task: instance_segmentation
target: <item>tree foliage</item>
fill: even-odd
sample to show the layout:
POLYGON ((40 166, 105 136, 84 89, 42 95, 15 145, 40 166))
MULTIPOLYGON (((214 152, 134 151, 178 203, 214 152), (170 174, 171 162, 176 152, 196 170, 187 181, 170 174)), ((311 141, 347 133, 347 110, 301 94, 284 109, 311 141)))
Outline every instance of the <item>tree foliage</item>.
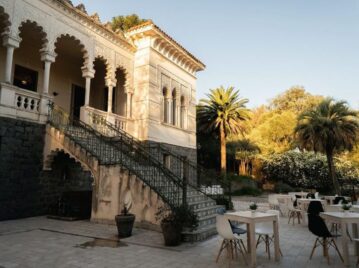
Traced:
POLYGON ((130 14, 132 15, 121 16, 117 16, 112 18, 111 25, 112 23, 112 28, 114 31, 119 30, 124 31, 124 32, 133 27, 148 21, 147 19, 142 19, 136 14, 130 14))
POLYGON ((239 91, 235 91, 234 87, 230 87, 226 89, 223 86, 209 91, 211 92, 207 95, 207 99, 202 99, 198 105, 197 116, 199 130, 207 132, 217 132, 219 136, 221 156, 221 171, 224 175, 226 172, 226 138, 230 135, 234 135, 243 134, 245 131, 243 124, 244 121, 249 119, 249 111, 246 107, 248 100, 240 97, 239 95, 239 91))
POLYGON ((320 152, 326 155, 328 163, 329 173, 331 179, 336 193, 340 193, 340 188, 336 177, 334 161, 334 154, 353 149, 357 142, 357 134, 359 130, 359 120, 357 113, 349 108, 346 102, 342 101, 334 101, 331 97, 324 100, 317 106, 301 114, 298 119, 298 123, 295 130, 300 147, 307 150, 312 150, 316 152, 320 152))
MULTIPOLYGON (((312 188, 326 192, 331 190, 331 180, 328 171, 328 166, 325 155, 319 153, 309 152, 289 151, 281 154, 275 154, 263 158, 263 162, 262 171, 266 178, 269 180, 278 182, 279 181, 286 183, 293 187, 305 189, 312 188)), ((354 167, 350 162, 337 159, 336 163, 337 177, 342 182, 347 182, 350 180, 356 180, 359 176, 359 172, 358 168, 354 167)))

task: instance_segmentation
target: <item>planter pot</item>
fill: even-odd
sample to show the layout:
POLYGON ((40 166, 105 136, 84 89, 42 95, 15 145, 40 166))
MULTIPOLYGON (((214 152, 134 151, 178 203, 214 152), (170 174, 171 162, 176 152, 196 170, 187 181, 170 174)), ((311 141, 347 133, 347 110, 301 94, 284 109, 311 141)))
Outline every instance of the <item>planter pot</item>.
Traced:
POLYGON ((172 222, 164 222, 166 223, 161 223, 161 228, 163 233, 164 241, 166 246, 176 246, 180 244, 181 242, 181 228, 179 228, 171 223, 172 222))
POLYGON ((125 238, 130 236, 132 235, 132 231, 135 219, 135 215, 133 214, 130 214, 126 215, 116 215, 115 218, 116 223, 118 232, 118 236, 121 238, 125 238))

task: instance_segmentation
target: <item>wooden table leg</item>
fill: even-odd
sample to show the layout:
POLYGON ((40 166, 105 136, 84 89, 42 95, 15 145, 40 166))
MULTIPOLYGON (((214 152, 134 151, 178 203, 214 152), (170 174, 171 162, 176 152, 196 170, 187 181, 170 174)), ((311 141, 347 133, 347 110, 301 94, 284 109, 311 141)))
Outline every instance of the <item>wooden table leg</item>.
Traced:
POLYGON ((250 253, 251 267, 256 267, 256 248, 255 229, 255 225, 253 222, 250 226, 249 232, 250 240, 250 253))
POLYGON ((250 253, 251 253, 251 247, 250 232, 250 224, 247 224, 247 252, 250 253))
POLYGON ((342 237, 342 252, 345 266, 349 266, 349 257, 347 235, 347 224, 343 222, 341 222, 342 234, 341 239, 342 237))
MULTIPOLYGON (((357 224, 355 223, 352 224, 353 234, 353 238, 359 238, 358 235, 358 231, 357 224)), ((359 256, 359 251, 358 242, 354 241, 354 252, 356 256, 359 256)))
POLYGON ((279 236, 279 231, 278 222, 276 219, 274 222, 273 220, 273 224, 274 240, 275 256, 275 260, 278 261, 280 260, 280 253, 279 236))

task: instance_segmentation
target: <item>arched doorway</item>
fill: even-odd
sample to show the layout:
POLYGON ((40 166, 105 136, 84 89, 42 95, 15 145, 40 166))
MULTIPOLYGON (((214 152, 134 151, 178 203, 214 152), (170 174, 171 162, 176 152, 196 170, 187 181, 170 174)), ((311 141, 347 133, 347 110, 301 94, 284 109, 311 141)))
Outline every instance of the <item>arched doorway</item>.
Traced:
POLYGON ((114 105, 113 113, 117 114, 121 116, 127 116, 127 95, 125 89, 126 79, 126 75, 125 71, 121 68, 117 68, 116 71, 116 79, 117 83, 113 93, 114 105))
POLYGON ((55 47, 55 51, 57 55, 56 60, 51 68, 50 85, 49 94, 53 95, 55 104, 60 106, 76 118, 80 118, 80 107, 84 105, 85 99, 85 80, 82 76, 82 68, 84 64, 84 59, 86 55, 86 51, 79 40, 72 36, 67 35, 63 35, 56 39, 55 47))
POLYGON ((107 64, 106 60, 100 57, 97 57, 94 62, 94 65, 95 75, 91 82, 90 99, 90 106, 96 109, 104 111, 107 111, 108 90, 107 87, 106 83, 107 69, 107 64))
POLYGON ((91 217, 92 199, 92 185, 93 179, 90 171, 85 171, 80 164, 63 151, 60 151, 54 156, 50 171, 48 171, 43 174, 41 182, 44 189, 44 193, 45 207, 48 214, 57 217, 64 217, 70 219, 88 219, 91 217))
POLYGON ((36 22, 28 21, 22 22, 19 28, 21 40, 19 48, 14 51, 13 81, 12 79, 14 85, 23 89, 35 92, 41 92, 43 79, 43 64, 41 60, 40 50, 46 45, 46 33, 44 33, 42 27, 38 26, 36 22))

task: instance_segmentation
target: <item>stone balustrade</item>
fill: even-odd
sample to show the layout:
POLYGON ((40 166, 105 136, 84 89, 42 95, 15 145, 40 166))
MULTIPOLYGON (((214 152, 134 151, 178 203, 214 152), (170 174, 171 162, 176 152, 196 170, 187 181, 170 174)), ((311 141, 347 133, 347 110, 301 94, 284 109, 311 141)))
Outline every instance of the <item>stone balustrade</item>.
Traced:
POLYGON ((0 113, 3 116, 13 118, 23 119, 28 121, 32 121, 40 123, 46 123, 48 114, 48 105, 50 100, 51 102, 52 97, 45 95, 40 94, 37 92, 28 91, 6 83, 0 83, 0 113))
POLYGON ((116 133, 109 133, 109 129, 106 126, 106 122, 110 123, 117 128, 126 131, 127 129, 127 118, 116 114, 110 113, 103 111, 88 106, 86 107, 82 107, 81 110, 81 120, 88 124, 101 133, 105 135, 110 136, 116 135, 116 133))

